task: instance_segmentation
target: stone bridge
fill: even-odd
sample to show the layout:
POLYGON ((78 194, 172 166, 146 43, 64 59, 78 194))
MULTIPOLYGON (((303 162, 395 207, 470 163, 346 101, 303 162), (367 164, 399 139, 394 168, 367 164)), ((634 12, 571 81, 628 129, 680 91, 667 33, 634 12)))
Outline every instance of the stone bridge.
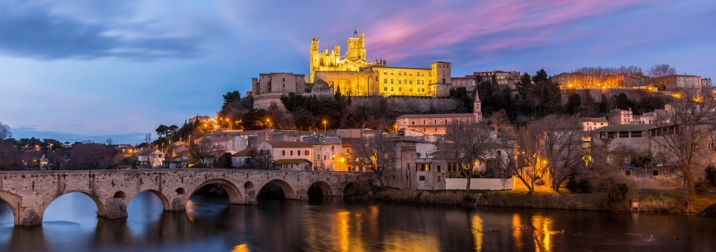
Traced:
POLYGON ((165 211, 184 211, 189 197, 197 190, 206 185, 215 184, 221 186, 227 193, 231 204, 256 204, 258 191, 268 183, 274 181, 282 188, 286 199, 308 199, 308 188, 319 188, 324 196, 342 196, 345 189, 350 186, 368 187, 373 174, 352 172, 328 172, 261 170, 209 169, 153 169, 151 170, 106 170, 50 171, 12 171, 0 172, 0 199, 9 205, 13 213, 15 225, 29 226, 41 224, 44 213, 50 203, 62 195, 73 192, 79 192, 88 196, 96 203, 99 217, 112 218, 121 218, 127 216, 126 208, 135 195, 145 191, 150 191, 160 199, 165 211))

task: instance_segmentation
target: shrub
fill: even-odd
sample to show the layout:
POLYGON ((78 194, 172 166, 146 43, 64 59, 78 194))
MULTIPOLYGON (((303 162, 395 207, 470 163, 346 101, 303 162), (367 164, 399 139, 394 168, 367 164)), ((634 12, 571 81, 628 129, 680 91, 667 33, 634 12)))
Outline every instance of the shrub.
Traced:
POLYGON ((629 191, 629 188, 626 183, 617 183, 613 180, 609 180, 603 184, 603 188, 606 192, 609 203, 613 204, 625 201, 627 195, 629 191))
POLYGON ((591 184, 588 180, 584 179, 580 179, 579 181, 574 180, 576 179, 570 178, 565 186, 571 193, 591 193, 592 188, 591 184))
POLYGON ((705 178, 712 186, 716 186, 716 168, 713 166, 708 166, 706 170, 705 171, 705 178))
POLYGON ((695 191, 697 195, 703 195, 708 194, 709 190, 710 182, 704 179, 699 179, 695 184, 695 191))

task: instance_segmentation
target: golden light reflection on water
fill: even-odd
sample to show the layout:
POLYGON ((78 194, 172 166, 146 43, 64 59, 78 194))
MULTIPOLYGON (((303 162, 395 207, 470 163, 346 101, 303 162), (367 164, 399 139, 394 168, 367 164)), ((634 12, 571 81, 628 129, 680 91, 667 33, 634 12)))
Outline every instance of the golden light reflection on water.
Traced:
POLYGON ((191 200, 188 200, 186 206, 185 211, 188 218, 191 222, 194 222, 194 216, 196 215, 196 211, 195 207, 196 207, 195 203, 191 200))
POLYGON ((518 250, 522 251, 524 246, 522 239, 522 224, 520 216, 516 213, 514 213, 512 219, 512 235, 514 239, 515 245, 517 249, 518 250))
POLYGON ((437 234, 433 233, 420 234, 403 231, 395 231, 388 234, 384 240, 385 247, 383 251, 392 252, 415 251, 440 251, 439 241, 437 238, 437 234))
POLYGON ((532 218, 532 224, 535 229, 534 231, 535 247, 535 251, 542 251, 547 252, 551 251, 552 244, 551 243, 551 236, 555 233, 549 229, 553 224, 553 220, 552 218, 540 215, 533 215, 532 218))
POLYGON ((350 243, 350 229, 349 231, 350 212, 344 210, 336 213, 336 225, 333 226, 336 228, 336 233, 338 245, 338 248, 340 248, 340 251, 349 251, 350 243))
POLYGON ((233 252, 250 252, 250 250, 247 244, 238 244, 240 245, 236 245, 232 251, 233 252))
POLYGON ((473 215, 471 222, 472 229, 472 233, 474 237, 475 243, 475 251, 482 251, 483 241, 483 221, 480 217, 479 215, 473 215))

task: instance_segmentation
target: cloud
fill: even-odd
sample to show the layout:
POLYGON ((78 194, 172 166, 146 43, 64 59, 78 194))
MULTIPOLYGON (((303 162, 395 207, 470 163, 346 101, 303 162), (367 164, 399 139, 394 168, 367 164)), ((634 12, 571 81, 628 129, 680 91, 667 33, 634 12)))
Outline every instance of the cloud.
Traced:
POLYGON ((104 4, 95 3, 81 8, 71 4, 47 4, 40 2, 23 3, 10 1, 0 5, 0 53, 16 56, 48 60, 68 58, 91 59, 110 57, 138 60, 150 60, 164 58, 178 58, 195 57, 199 53, 204 34, 198 33, 189 34, 178 32, 188 29, 195 29, 190 26, 179 29, 173 28, 162 20, 136 20, 136 13, 131 6, 118 6, 114 9, 104 4), (125 18, 116 10, 123 10, 125 18))

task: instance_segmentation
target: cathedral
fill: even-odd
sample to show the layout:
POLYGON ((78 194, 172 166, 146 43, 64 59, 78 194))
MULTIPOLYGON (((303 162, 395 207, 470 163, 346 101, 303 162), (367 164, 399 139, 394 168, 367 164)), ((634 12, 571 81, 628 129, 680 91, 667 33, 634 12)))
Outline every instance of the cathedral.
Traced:
POLYGON ((357 96, 412 97, 448 97, 451 81, 451 64, 447 62, 435 62, 428 68, 401 67, 387 66, 385 59, 377 59, 373 62, 366 61, 365 34, 354 31, 353 36, 348 39, 348 47, 343 58, 338 44, 330 52, 327 46, 323 52, 319 52, 319 38, 313 38, 310 49, 310 72, 308 82, 317 85, 326 85, 333 88, 334 92, 339 92, 345 95, 357 96))

